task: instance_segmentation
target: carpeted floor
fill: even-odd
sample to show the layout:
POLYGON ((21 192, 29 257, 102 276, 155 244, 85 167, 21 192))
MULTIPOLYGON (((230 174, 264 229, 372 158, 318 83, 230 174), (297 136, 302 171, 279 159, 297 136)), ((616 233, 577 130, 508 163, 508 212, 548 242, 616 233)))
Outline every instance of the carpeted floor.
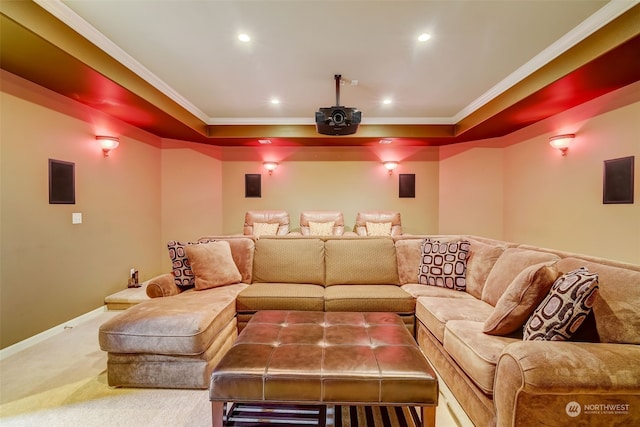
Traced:
MULTIPOLYGON (((0 427, 27 426, 68 427, 136 426, 182 426, 195 427, 211 425, 211 409, 207 390, 187 390, 112 388, 107 385, 106 369, 106 353, 100 351, 97 340, 99 326, 118 312, 104 312, 77 325, 70 326, 61 332, 0 361, 0 427)), ((447 401, 441 398, 436 414, 436 422, 439 427, 455 427, 459 425, 447 408, 447 401)), ((356 426, 361 424, 349 415, 334 419, 333 410, 330 406, 326 417, 328 425, 356 426)), ((358 420, 370 418, 366 410, 357 409, 358 420)), ((373 419, 382 419, 382 415, 376 415, 373 419)), ((339 413, 344 413, 345 407, 339 409, 339 413)))

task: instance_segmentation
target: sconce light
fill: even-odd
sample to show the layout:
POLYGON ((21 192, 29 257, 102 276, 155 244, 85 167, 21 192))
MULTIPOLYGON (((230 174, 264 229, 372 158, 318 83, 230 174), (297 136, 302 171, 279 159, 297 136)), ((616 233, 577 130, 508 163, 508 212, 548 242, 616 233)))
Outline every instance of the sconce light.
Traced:
POLYGON ((268 170, 270 176, 273 172, 278 166, 278 163, 276 162, 264 162, 263 164, 264 168, 268 170))
POLYGON ((389 175, 391 175, 394 169, 396 169, 399 163, 396 161, 387 161, 383 162, 384 167, 389 171, 389 175))
POLYGON ((567 152, 572 140, 575 138, 575 134, 564 134, 562 135, 554 136, 549 138, 549 143, 552 147, 557 149, 561 151, 562 156, 566 156, 567 152))
POLYGON ((96 140, 98 140, 101 145, 103 151, 104 157, 108 157, 111 150, 117 148, 119 144, 119 140, 117 137, 105 136, 96 136, 96 140))

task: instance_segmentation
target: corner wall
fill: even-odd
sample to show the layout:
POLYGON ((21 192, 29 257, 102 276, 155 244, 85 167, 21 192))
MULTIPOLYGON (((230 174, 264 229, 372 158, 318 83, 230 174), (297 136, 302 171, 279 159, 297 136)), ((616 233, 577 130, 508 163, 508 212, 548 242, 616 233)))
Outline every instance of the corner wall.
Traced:
POLYGON ((91 311, 103 305, 105 296, 125 288, 131 266, 139 269, 142 281, 160 272, 160 187, 160 154, 158 138, 110 118, 105 115, 1 70, 0 183, 1 200, 0 213, 0 344, 3 348, 91 311), (50 158, 75 163, 76 204, 48 204, 48 162, 50 158), (120 145, 108 158, 104 158, 94 136, 108 132, 120 137, 120 145), (71 212, 82 212, 83 224, 71 225, 71 212))

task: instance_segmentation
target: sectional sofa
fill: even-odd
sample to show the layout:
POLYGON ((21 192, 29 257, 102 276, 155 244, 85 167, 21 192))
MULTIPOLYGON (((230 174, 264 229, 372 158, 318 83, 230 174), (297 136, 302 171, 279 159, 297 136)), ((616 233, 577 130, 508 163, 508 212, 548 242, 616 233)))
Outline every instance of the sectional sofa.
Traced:
POLYGON ((259 310, 380 311, 397 313, 472 421, 478 426, 565 425, 572 420, 582 425, 636 425, 640 424, 640 266, 474 236, 473 235, 370 237, 265 236, 258 239, 244 236, 206 237, 190 244, 170 243, 174 271, 151 279, 145 289, 151 299, 125 310, 100 327, 99 346, 108 353, 108 379, 111 386, 181 388, 207 388, 211 371, 248 321, 259 310), (556 340, 570 335, 567 341, 556 340))

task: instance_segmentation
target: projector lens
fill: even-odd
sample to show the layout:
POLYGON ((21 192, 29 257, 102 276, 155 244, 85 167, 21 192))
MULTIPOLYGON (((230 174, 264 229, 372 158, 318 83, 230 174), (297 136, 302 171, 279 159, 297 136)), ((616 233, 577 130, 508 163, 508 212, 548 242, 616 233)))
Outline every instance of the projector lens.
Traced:
POLYGON ((338 110, 333 113, 331 117, 333 122, 336 124, 340 124, 344 122, 346 117, 344 112, 340 110, 338 110))

